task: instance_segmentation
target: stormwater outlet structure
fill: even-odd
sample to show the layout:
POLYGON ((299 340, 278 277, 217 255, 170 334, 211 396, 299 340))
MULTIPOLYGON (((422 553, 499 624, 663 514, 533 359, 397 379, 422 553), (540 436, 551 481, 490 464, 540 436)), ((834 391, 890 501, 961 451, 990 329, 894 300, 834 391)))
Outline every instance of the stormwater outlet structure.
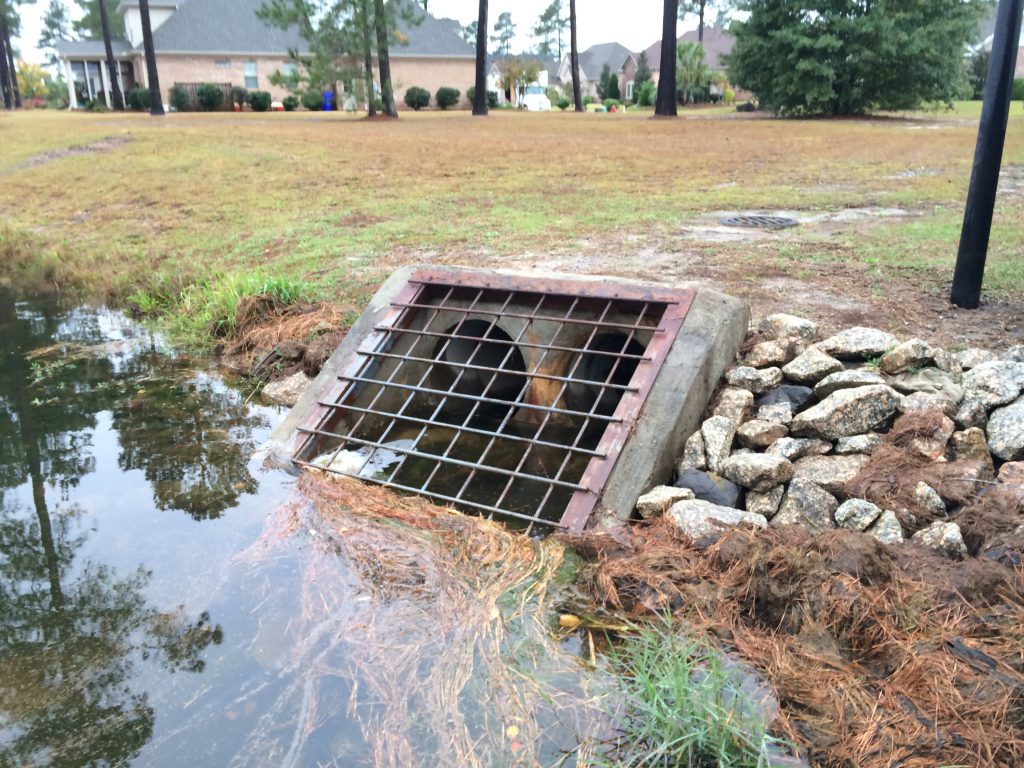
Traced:
POLYGON ((715 386, 741 345, 749 323, 748 309, 738 300, 715 292, 598 277, 409 266, 396 272, 384 283, 315 380, 260 453, 260 460, 350 476, 494 518, 533 533, 612 526, 628 520, 639 494, 668 478, 685 439, 697 426, 715 386))

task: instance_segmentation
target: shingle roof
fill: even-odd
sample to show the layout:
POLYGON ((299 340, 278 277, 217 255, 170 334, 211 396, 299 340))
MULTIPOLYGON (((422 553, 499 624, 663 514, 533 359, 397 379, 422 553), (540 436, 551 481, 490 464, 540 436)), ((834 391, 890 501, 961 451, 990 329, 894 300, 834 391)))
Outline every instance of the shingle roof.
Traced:
MULTIPOLYGON (((61 40, 54 46, 59 54, 66 57, 75 57, 88 58, 105 56, 105 47, 102 40, 61 40)), ((124 58, 128 57, 132 51, 130 44, 123 40, 112 40, 112 48, 114 56, 124 58)))
MULTIPOLYGON (((723 68, 722 57, 731 52, 736 38, 723 28, 706 26, 704 32, 705 63, 712 69, 718 69, 723 68)), ((660 69, 661 45, 660 38, 644 51, 647 57, 648 65, 654 72, 660 69)), ((698 33, 696 29, 679 36, 678 41, 698 42, 698 33)))
POLYGON ((426 13, 417 5, 406 5, 406 9, 418 23, 413 24, 405 20, 400 13, 396 28, 396 35, 400 42, 389 45, 389 54, 394 57, 428 56, 433 57, 462 57, 475 58, 475 46, 466 42, 461 34, 462 28, 458 21, 446 18, 438 19, 426 13))
POLYGON ((159 53, 177 52, 226 54, 259 53, 284 55, 290 50, 306 51, 308 47, 295 26, 285 30, 269 25, 256 16, 256 12, 263 4, 263 0, 185 0, 167 20, 153 31, 154 48, 159 53))
POLYGON ((584 79, 593 80, 599 77, 603 68, 607 64, 612 72, 618 72, 630 54, 629 49, 617 42, 597 44, 579 53, 579 68, 584 79))

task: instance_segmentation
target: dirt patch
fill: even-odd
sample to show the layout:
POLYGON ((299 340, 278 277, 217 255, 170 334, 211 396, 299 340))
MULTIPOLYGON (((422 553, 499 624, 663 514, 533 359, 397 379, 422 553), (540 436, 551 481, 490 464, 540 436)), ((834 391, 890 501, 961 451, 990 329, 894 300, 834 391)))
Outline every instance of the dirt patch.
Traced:
POLYGON ((626 542, 603 539, 581 542, 581 548, 598 556, 582 570, 581 583, 599 606, 641 617, 671 612, 716 637, 723 648, 738 655, 773 685, 783 708, 774 726, 817 765, 873 768, 949 764, 1008 766, 1024 762, 1024 678, 1020 648, 1024 642, 1024 587, 1020 572, 987 560, 952 561, 914 546, 888 548, 863 533, 835 530, 817 537, 797 527, 752 531, 735 529, 719 537, 693 542, 681 536, 669 520, 633 527, 626 542))
POLYGON ((131 141, 130 136, 111 136, 89 144, 81 145, 45 152, 27 159, 7 169, 8 173, 38 166, 54 160, 82 155, 102 153, 112 151, 131 141))

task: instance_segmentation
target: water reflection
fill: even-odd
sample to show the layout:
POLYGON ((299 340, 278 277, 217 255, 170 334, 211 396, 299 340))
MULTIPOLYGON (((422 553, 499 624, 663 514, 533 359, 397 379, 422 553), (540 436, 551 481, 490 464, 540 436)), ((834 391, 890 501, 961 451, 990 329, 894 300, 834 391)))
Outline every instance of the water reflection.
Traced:
MULTIPOLYGON (((238 395, 213 378, 196 375, 158 351, 154 339, 142 337, 113 314, 87 310, 63 313, 54 305, 16 304, 11 295, 0 292, 0 765, 70 766, 126 763, 139 753, 154 732, 155 714, 140 666, 154 664, 163 672, 202 672, 205 651, 223 640, 223 629, 205 612, 189 613, 183 606, 160 610, 148 598, 154 573, 142 565, 151 553, 96 548, 89 539, 104 527, 103 510, 79 505, 83 481, 97 471, 96 437, 107 434, 98 424, 111 422, 120 442, 119 464, 123 470, 141 469, 150 484, 156 508, 182 510, 195 519, 215 518, 256 487, 243 466, 265 418, 250 413, 238 395), (105 561, 134 560, 134 567, 119 567, 105 561)), ((108 510, 116 509, 118 496, 132 485, 126 479, 123 487, 105 487, 108 510)))

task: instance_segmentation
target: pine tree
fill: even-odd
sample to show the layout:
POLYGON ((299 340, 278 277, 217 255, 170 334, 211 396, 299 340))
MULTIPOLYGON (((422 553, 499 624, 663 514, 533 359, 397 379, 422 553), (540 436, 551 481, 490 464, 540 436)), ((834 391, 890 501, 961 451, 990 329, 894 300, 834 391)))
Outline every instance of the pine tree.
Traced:
POLYGON ((676 26, 678 10, 678 0, 664 0, 663 17, 663 26, 661 48, 660 71, 655 108, 655 116, 677 116, 676 99, 676 26))
POLYGON ((577 38, 576 0, 569 0, 570 4, 570 63, 573 93, 574 109, 577 112, 583 112, 584 108, 582 103, 577 38))
MULTIPOLYGON (((103 33, 101 14, 99 6, 99 0, 83 0, 79 3, 84 12, 83 18, 73 23, 74 31, 81 37, 91 39, 102 39, 103 33)), ((114 39, 123 39, 125 35, 124 19, 122 15, 115 13, 110 18, 110 33, 114 39)))
POLYGON ((113 55, 110 25, 106 5, 106 0, 98 0, 104 41, 106 62, 111 85, 113 108, 118 111, 124 111, 124 102, 119 81, 117 66, 113 55))
POLYGON ((478 13, 478 19, 474 23, 476 27, 475 54, 475 78, 473 112, 473 116, 487 116, 488 110, 486 80, 487 36, 486 32, 487 26, 488 4, 487 0, 479 0, 478 13))
POLYGON ((563 54, 563 35, 569 24, 569 19, 563 15, 562 0, 555 0, 542 12, 533 30, 533 34, 541 39, 541 43, 538 47, 538 52, 544 55, 556 55, 560 62, 563 54))
POLYGON ((150 98, 150 116, 164 116, 161 90, 159 84, 152 34, 148 0, 139 0, 139 5, 148 83, 150 98))
POLYGON ((72 24, 68 9, 61 0, 51 0, 42 19, 43 26, 38 42, 39 48, 47 52, 47 62, 52 65, 57 64, 58 58, 55 49, 57 44, 62 40, 72 39, 72 24))
POLYGON ((515 25, 512 21, 511 12, 502 12, 494 25, 493 30, 498 34, 490 36, 491 41, 497 43, 497 53, 507 56, 510 54, 511 46, 511 42, 515 34, 515 25))

